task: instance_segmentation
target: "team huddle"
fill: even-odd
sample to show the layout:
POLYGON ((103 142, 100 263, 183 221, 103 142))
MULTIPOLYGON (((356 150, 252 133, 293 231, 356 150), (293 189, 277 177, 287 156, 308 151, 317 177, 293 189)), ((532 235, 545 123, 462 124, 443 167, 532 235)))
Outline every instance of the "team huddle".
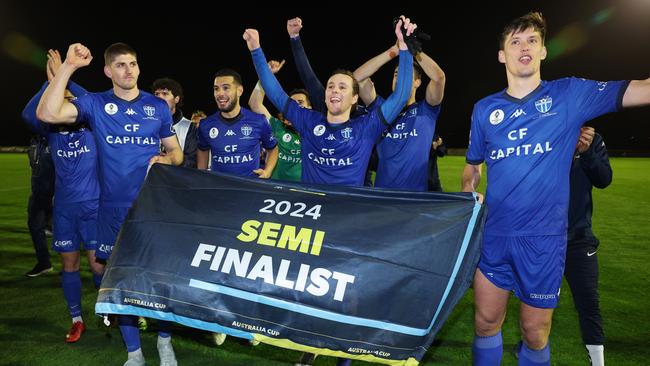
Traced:
MULTIPOLYGON (((425 38, 409 18, 402 16, 393 24, 396 43, 353 71, 335 70, 324 85, 316 79, 298 35, 303 25, 299 17, 286 22, 293 54, 304 88, 285 92, 275 76, 285 63, 266 59, 257 29, 245 29, 243 36, 259 79, 249 98, 248 109, 239 104, 244 91, 242 77, 233 69, 221 69, 214 75, 213 92, 218 111, 198 121, 190 121, 181 114, 182 90, 179 83, 166 77, 155 81, 150 94, 138 88, 139 66, 135 50, 125 43, 115 43, 104 51, 104 75, 112 80, 112 89, 92 94, 70 80, 75 71, 90 64, 93 58, 90 50, 80 43, 71 44, 63 61, 56 50, 48 52, 47 82, 26 107, 22 116, 33 130, 48 139, 55 166, 54 234, 51 247, 62 256, 62 288, 73 322, 65 341, 78 342, 86 328, 81 313, 80 248, 83 243, 97 288, 121 227, 152 163, 170 164, 247 177, 347 186, 364 186, 413 191, 441 190, 435 160, 443 141, 435 134, 446 82, 444 72, 434 60, 421 50, 418 37, 425 38), (370 77, 393 58, 397 59, 390 96, 379 97, 370 77), (429 79, 423 100, 415 100, 425 74, 429 79), (265 96, 280 113, 274 117, 264 105, 265 96)), ((650 79, 602 82, 575 78, 542 81, 540 65, 545 56, 546 24, 540 13, 531 12, 508 23, 501 34, 498 61, 506 66, 507 88, 477 102, 472 113, 470 136, 461 188, 489 207, 479 263, 474 279, 475 307, 475 335, 472 349, 474 365, 500 365, 503 352, 501 329, 511 291, 519 298, 522 340, 517 351, 519 365, 550 365, 549 338, 553 309, 557 307, 562 279, 565 274, 576 299, 583 339, 593 365, 604 365, 602 320, 598 309, 596 256, 580 254, 594 250, 599 243, 591 231, 591 187, 605 188, 612 178, 603 139, 584 123, 618 109, 650 104, 650 79), (483 162, 489 170, 486 195, 475 192, 481 179, 483 162)), ((145 365, 136 316, 119 315, 118 322, 127 351, 125 366, 145 365)), ((171 322, 159 321, 158 350, 162 366, 178 365, 171 342, 171 322)), ((297 365, 311 365, 316 355, 304 354, 297 365)), ((339 359, 337 365, 349 365, 351 360, 339 359)), ((218 344, 226 335, 215 334, 218 344)))

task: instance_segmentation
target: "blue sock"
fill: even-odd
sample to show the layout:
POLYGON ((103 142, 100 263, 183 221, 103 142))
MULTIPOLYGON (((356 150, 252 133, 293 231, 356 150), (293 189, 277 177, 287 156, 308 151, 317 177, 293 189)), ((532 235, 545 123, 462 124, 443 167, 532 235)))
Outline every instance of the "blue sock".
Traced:
POLYGON ((167 338, 171 337, 171 322, 168 321, 158 320, 158 335, 163 338, 167 338))
POLYGON ((101 283, 103 276, 103 272, 102 274, 98 274, 93 272, 92 277, 93 275, 93 281, 96 289, 100 288, 101 283))
POLYGON ((82 312, 81 303, 81 285, 80 271, 70 272, 62 271, 61 279, 64 296, 66 300, 71 317, 81 316, 82 312))
POLYGON ((503 352, 503 344, 501 330, 496 335, 485 337, 475 335, 472 348, 473 354, 473 366, 499 366, 501 361, 503 352))
POLYGON ((548 342, 542 350, 532 350, 523 342, 519 355, 519 359, 518 366, 550 366, 550 347, 548 342))
POLYGON ((137 326, 137 317, 129 315, 118 315, 118 321, 123 340, 127 348, 127 352, 131 352, 135 351, 141 347, 140 343, 140 339, 139 330, 137 326))

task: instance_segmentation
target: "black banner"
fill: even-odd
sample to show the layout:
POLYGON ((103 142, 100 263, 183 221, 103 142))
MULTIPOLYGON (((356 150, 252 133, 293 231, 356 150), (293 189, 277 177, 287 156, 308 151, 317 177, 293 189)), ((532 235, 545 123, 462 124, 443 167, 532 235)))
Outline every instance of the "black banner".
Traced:
POLYGON ((105 273, 96 306, 96 313, 130 314, 173 321, 188 326, 259 341, 277 346, 316 353, 397 365, 416 365, 471 282, 480 251, 484 211, 470 193, 421 193, 298 184, 237 177, 155 164, 123 226, 105 273))

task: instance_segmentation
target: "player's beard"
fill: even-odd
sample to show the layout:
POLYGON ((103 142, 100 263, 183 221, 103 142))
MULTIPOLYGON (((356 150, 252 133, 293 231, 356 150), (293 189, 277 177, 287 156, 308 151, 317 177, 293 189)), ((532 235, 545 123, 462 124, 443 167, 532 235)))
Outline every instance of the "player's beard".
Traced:
POLYGON ((218 106, 220 111, 224 113, 229 113, 234 110, 238 102, 238 97, 234 98, 231 98, 228 104, 224 107, 223 108, 219 107, 219 103, 218 106))

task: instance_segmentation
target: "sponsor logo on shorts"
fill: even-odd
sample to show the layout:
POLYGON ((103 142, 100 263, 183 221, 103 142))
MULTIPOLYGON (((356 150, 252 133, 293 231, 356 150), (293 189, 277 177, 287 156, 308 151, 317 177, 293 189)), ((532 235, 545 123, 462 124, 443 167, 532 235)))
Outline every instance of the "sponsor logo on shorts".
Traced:
POLYGON ((554 294, 540 294, 530 293, 529 296, 532 299, 539 299, 543 300, 556 299, 558 295, 554 294))
POLYGON ((57 240, 54 242, 54 246, 56 247, 63 248, 67 247, 72 246, 72 240, 57 240))

